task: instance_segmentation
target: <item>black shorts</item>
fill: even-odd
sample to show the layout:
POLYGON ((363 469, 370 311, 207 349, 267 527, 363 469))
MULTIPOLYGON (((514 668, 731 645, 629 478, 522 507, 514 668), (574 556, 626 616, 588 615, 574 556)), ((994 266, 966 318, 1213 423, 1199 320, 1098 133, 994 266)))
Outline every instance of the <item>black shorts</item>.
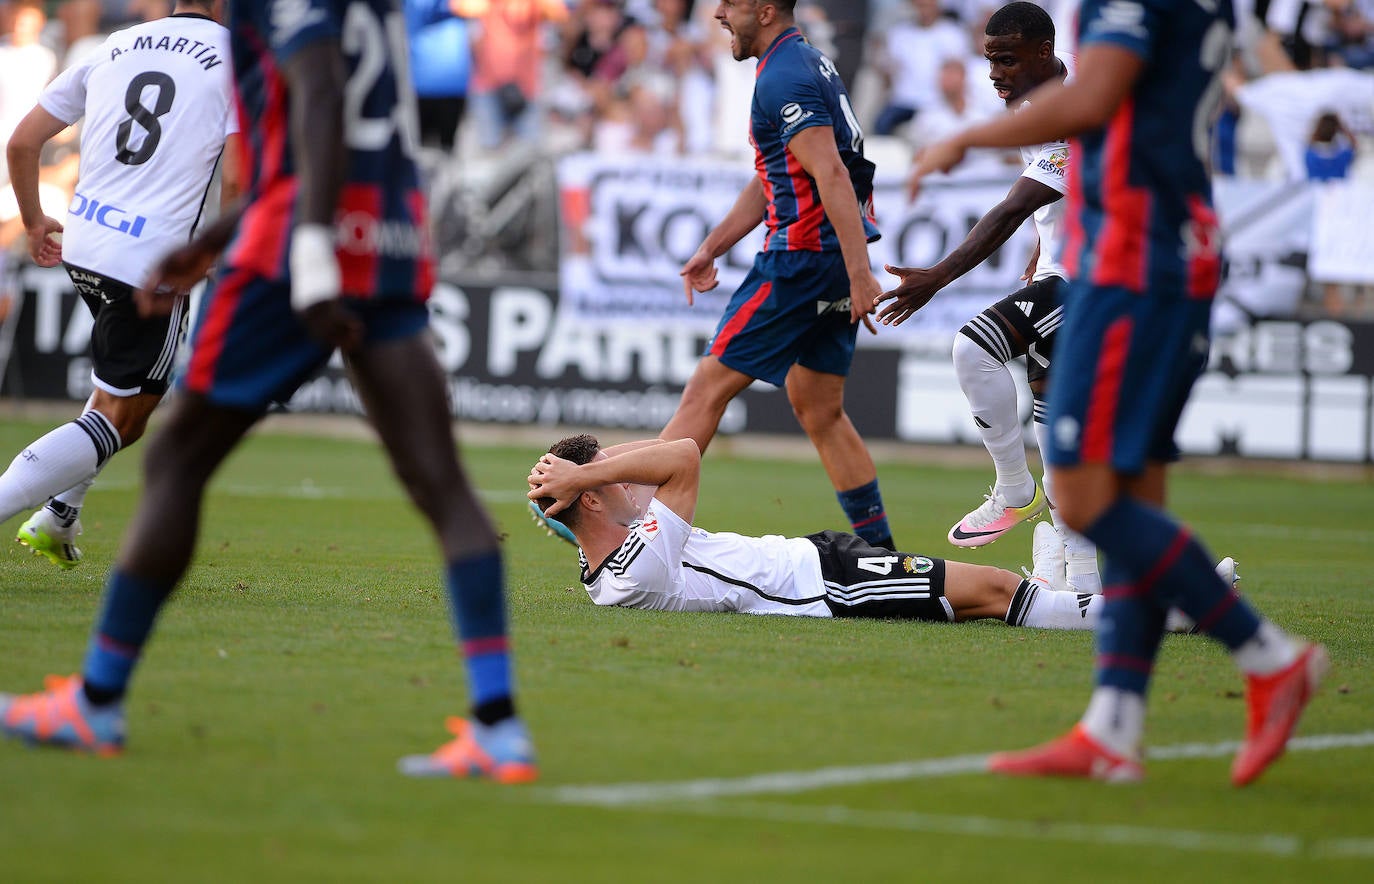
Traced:
POLYGON ((818 548, 827 604, 835 617, 855 617, 923 620, 937 622, 954 622, 954 610, 945 597, 945 562, 941 559, 903 553, 872 546, 855 535, 833 531, 825 531, 805 537, 818 548))
POLYGON ((93 379, 97 387, 115 396, 130 396, 142 393, 162 395, 167 390, 178 346, 186 321, 186 298, 178 299, 170 315, 143 318, 138 315, 132 286, 66 263, 66 268, 77 292, 86 304, 95 320, 91 342, 93 379))
POLYGON ((1055 332, 1061 324, 1063 309, 1059 302, 1064 280, 1052 276, 1032 283, 990 306, 967 323, 960 331, 996 359, 1004 363, 1020 356, 1027 356, 1027 379, 1033 383, 1043 380, 1047 375, 1052 355, 1055 332))

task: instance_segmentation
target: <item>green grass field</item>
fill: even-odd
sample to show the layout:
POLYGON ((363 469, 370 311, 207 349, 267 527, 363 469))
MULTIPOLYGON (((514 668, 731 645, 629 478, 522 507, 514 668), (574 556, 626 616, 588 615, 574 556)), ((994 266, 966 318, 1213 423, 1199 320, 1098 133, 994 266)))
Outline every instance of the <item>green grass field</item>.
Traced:
MULTIPOLYGON (((1061 732, 1081 713, 1091 682, 1091 637, 982 623, 957 626, 596 610, 581 590, 571 549, 535 531, 523 514, 523 480, 537 448, 472 448, 466 458, 505 535, 522 707, 538 741, 544 778, 534 788, 405 779, 393 772, 396 757, 439 745, 444 717, 465 707, 432 540, 397 493, 378 449, 364 441, 272 435, 256 438, 232 459, 213 487, 197 562, 149 649, 129 702, 130 744, 122 759, 100 760, 0 743, 0 880, 385 881, 1161 881, 1369 881, 1374 874, 1374 514, 1368 482, 1302 480, 1261 473, 1179 473, 1173 502, 1218 554, 1238 557, 1247 594, 1283 625, 1329 644, 1335 671, 1301 727, 1302 736, 1363 735, 1364 746, 1294 751, 1254 787, 1239 792, 1228 785, 1230 754, 1216 745, 1239 738, 1243 724, 1242 682, 1220 648, 1200 637, 1167 638, 1152 697, 1149 737, 1152 747, 1202 746, 1201 757, 1154 759, 1142 785, 1007 781, 964 772, 947 759, 1028 745, 1061 732), (617 805, 566 787, 723 779, 705 798, 666 788, 617 805), (853 780, 822 788, 808 771, 854 767, 853 780), (794 791, 769 791, 751 776, 792 771, 794 791)), ((32 691, 45 673, 77 671, 107 570, 136 499, 138 452, 117 457, 87 502, 84 565, 64 574, 8 541, 0 547, 0 689, 32 691)), ((839 510, 817 463, 733 459, 710 455, 697 522, 708 528, 794 535, 841 525, 839 510)), ((897 540, 905 550, 944 556, 947 526, 975 502, 991 471, 884 463, 880 473, 897 540)), ((1012 567, 1028 563, 1031 531, 1023 529, 969 559, 1012 567)), ((0 452, 13 452, 47 427, 13 421, 0 428, 0 452)))

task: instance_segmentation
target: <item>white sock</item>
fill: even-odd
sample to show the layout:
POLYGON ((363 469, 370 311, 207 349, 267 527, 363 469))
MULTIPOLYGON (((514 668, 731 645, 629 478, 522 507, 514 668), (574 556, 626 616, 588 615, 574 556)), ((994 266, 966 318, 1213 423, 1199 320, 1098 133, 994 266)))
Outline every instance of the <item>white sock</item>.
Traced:
POLYGON ((996 487, 1012 506, 1024 506, 1033 499, 1035 486, 1027 464, 1018 409, 1015 383, 1007 366, 994 358, 965 334, 956 334, 952 351, 953 361, 957 377, 985 446, 992 458, 996 469, 996 487))
POLYGON ((71 488, 53 496, 55 500, 73 509, 78 510, 84 505, 84 500, 88 492, 95 482, 95 475, 88 479, 77 484, 71 488))
MULTIPOLYGON (((1049 468, 1045 466, 1042 478, 1042 487, 1051 505, 1051 516, 1065 543, 1066 571, 1069 584, 1073 591, 1081 593, 1101 594, 1102 586, 1096 547, 1092 541, 1067 526, 1054 506, 1055 500, 1049 468)), ((1035 435, 1041 454, 1042 464, 1047 463, 1048 439, 1048 426, 1037 420, 1033 425, 1035 435)), ((1042 411, 1041 403, 1037 399, 1036 408, 1038 414, 1042 411)))
POLYGON ((1093 630, 1099 622, 1103 602, 1103 597, 1066 591, 1055 591, 1040 579, 1036 578, 1022 582, 1016 591, 1004 619, 1010 625, 1049 629, 1072 630, 1093 630))
POLYGON ((1138 759, 1143 735, 1145 711, 1145 699, 1143 695, 1113 687, 1098 686, 1094 690, 1088 707, 1079 723, 1091 736, 1108 749, 1122 756, 1138 759))
POLYGON ((1233 659, 1242 671, 1251 675, 1269 675, 1291 665, 1298 658, 1300 648, 1285 632, 1268 620, 1261 620, 1259 631, 1247 642, 1232 652, 1233 659))
POLYGON ((18 455, 0 478, 0 521, 8 520, 19 513, 42 505, 52 496, 93 478, 105 461, 120 448, 120 437, 108 419, 97 411, 88 411, 75 420, 59 426, 31 444, 18 455))

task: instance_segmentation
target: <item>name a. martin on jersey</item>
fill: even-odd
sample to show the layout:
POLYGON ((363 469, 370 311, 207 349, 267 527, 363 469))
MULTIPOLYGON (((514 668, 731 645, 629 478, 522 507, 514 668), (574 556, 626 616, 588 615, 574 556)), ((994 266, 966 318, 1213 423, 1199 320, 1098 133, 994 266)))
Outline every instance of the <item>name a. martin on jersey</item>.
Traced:
POLYGON ((222 60, 216 54, 212 45, 198 40, 181 37, 174 40, 169 36, 164 35, 155 42, 152 35, 135 37, 132 46, 125 48, 111 47, 111 61, 127 52, 140 50, 167 51, 192 56, 207 71, 222 64, 222 60))
POLYGON ((424 226, 405 221, 382 220, 364 212, 349 212, 338 217, 336 224, 338 247, 348 253, 358 255, 377 255, 395 258, 414 258, 429 254, 431 250, 428 230, 424 226))

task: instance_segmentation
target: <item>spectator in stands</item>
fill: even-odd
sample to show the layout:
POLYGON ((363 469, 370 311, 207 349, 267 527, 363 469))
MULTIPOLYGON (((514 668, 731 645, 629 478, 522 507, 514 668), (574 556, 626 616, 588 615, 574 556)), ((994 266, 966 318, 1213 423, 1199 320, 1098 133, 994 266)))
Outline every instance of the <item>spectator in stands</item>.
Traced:
POLYGON ((615 49, 620 32, 626 23, 626 19, 616 0, 581 0, 568 19, 563 31, 564 60, 566 67, 583 80, 591 79, 603 57, 615 49))
MULTIPOLYGON (((39 95, 57 70, 57 57, 53 51, 38 41, 48 20, 41 2, 32 1, 13 4, 12 29, 7 40, 0 42, 0 151, 4 148, 18 123, 36 104, 39 95)), ((8 181, 8 171, 0 168, 0 181, 8 181)))
POLYGON ((915 19, 892 27, 886 37, 886 70, 890 83, 890 100, 874 124, 874 135, 891 135, 901 126, 938 103, 938 73, 940 62, 949 57, 965 58, 972 53, 967 37, 960 27, 942 16, 939 0, 910 0, 915 19))
POLYGON ((476 35, 473 42, 473 70, 469 94, 469 102, 479 145, 488 151, 500 148, 512 134, 523 143, 537 143, 540 128, 541 60, 544 54, 543 31, 545 23, 559 23, 567 18, 568 12, 563 0, 452 0, 451 8, 455 14, 476 20, 476 35))
POLYGON ((466 20, 455 15, 450 0, 405 0, 404 8, 410 51, 410 65, 417 97, 421 140, 427 146, 434 146, 446 152, 452 152, 465 107, 471 64, 469 26, 466 20))
POLYGON ((1305 157, 1308 180, 1319 182, 1346 179, 1355 158, 1355 139, 1336 113, 1328 111, 1321 114, 1315 123, 1305 157))
POLYGON ((1359 69, 1374 69, 1374 0, 1332 0, 1332 31, 1337 40, 1333 52, 1347 66, 1359 69))

